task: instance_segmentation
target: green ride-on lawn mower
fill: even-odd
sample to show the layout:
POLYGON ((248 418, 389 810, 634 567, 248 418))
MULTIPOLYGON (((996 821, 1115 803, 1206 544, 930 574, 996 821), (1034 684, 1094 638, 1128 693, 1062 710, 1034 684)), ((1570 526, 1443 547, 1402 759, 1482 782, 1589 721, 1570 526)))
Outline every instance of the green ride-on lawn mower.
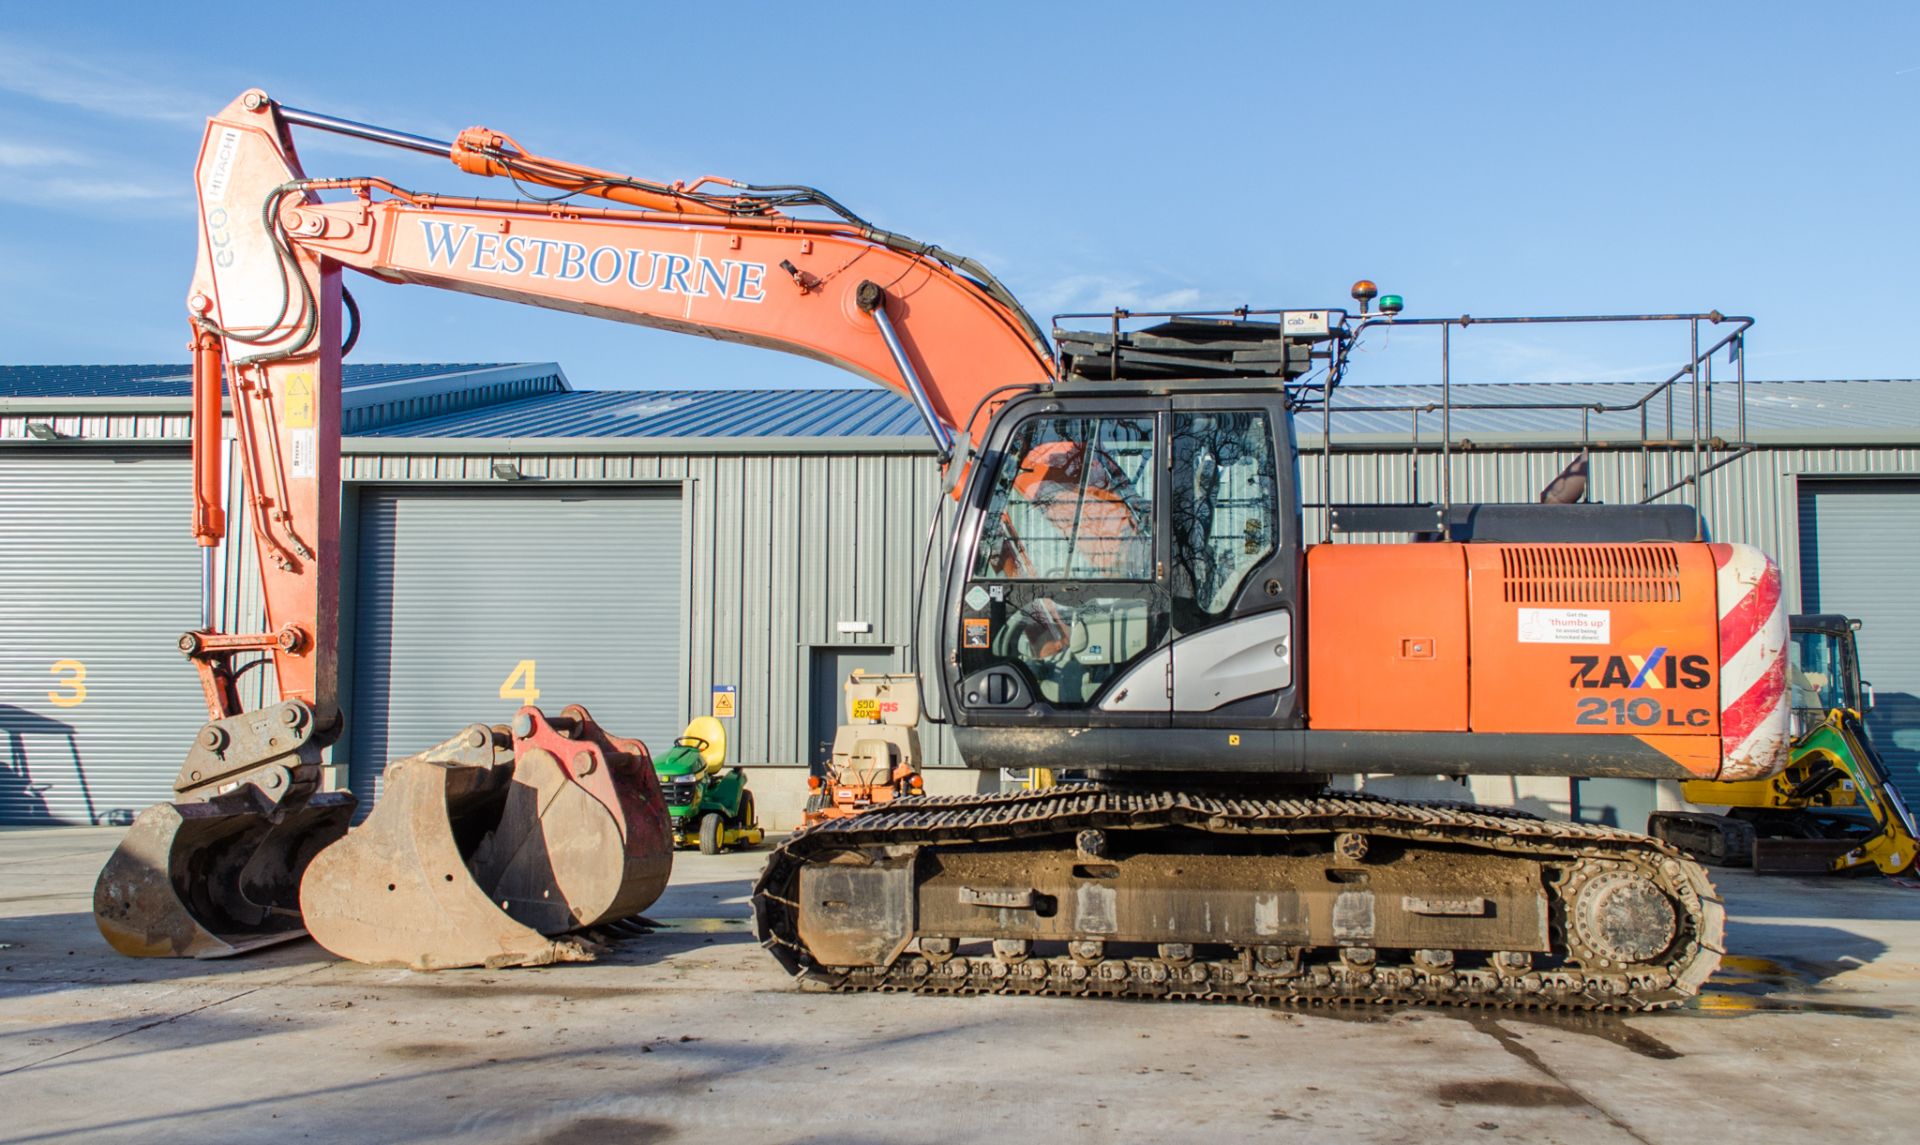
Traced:
POLYGON ((724 769, 725 731, 719 721, 709 716, 696 717, 672 747, 653 764, 666 801, 676 847, 698 846, 703 854, 714 854, 728 847, 759 844, 765 837, 755 814, 754 801, 741 768, 724 769))

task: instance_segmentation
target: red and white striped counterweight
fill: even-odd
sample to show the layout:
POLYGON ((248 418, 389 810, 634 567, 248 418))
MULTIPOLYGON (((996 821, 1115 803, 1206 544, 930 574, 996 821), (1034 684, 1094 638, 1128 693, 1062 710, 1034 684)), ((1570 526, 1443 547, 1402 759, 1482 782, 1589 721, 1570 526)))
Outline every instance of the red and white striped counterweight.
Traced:
POLYGON ((1718 780, 1731 781, 1764 777, 1782 770, 1789 761, 1791 743, 1790 706, 1785 667, 1789 630, 1779 567, 1765 553, 1748 545, 1715 543, 1709 546, 1716 565, 1719 615, 1720 719, 1723 758, 1718 780))

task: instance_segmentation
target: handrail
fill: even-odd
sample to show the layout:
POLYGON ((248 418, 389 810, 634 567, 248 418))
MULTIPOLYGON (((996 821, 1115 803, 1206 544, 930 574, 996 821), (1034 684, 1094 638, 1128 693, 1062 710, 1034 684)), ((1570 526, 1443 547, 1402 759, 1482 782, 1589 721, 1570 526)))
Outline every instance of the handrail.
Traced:
MULTIPOLYGON (((1440 497, 1443 511, 1452 508, 1452 416, 1455 411, 1549 411, 1579 412, 1581 452, 1589 455, 1593 447, 1592 418, 1597 415, 1639 412, 1643 504, 1690 486, 1694 491, 1696 539, 1705 537, 1703 477, 1753 451, 1747 439, 1744 338, 1754 319, 1711 311, 1702 313, 1413 318, 1370 314, 1346 329, 1333 350, 1334 360, 1320 382, 1322 496, 1331 499, 1333 418, 1341 413, 1411 414, 1410 467, 1417 472, 1421 444, 1418 419, 1422 413, 1440 413, 1440 497), (1474 326, 1607 324, 1683 322, 1688 328, 1689 354, 1685 362, 1629 402, 1584 401, 1544 402, 1452 401, 1452 334, 1474 326), (1341 408, 1333 400, 1353 347, 1370 328, 1437 327, 1440 334, 1440 398, 1439 402, 1374 404, 1341 408), (1736 364, 1736 439, 1730 444, 1712 435, 1712 358, 1724 348, 1736 364), (1688 450, 1691 472, 1656 492, 1652 490, 1651 459, 1654 448, 1688 450), (1674 434, 1674 392, 1683 380, 1688 382, 1689 430, 1684 440, 1674 434), (1654 400, 1666 396, 1665 440, 1653 438, 1650 413, 1654 400), (1701 323, 1734 323, 1733 329, 1702 350, 1701 323), (1702 449, 1732 448, 1734 454, 1703 464, 1702 449)), ((1322 540, 1331 540, 1331 521, 1322 525, 1322 540)))
MULTIPOLYGON (((1597 448, 1638 448, 1641 453, 1641 501, 1650 502, 1686 487, 1701 491, 1702 478, 1753 451, 1747 437, 1744 338, 1754 319, 1717 312, 1410 318, 1397 311, 1367 314, 1364 301, 1358 316, 1342 308, 1256 308, 1248 306, 1207 310, 1126 310, 1063 313, 1052 316, 1057 336, 1066 320, 1097 320, 1106 325, 1113 350, 1109 368, 1118 381, 1123 323, 1175 319, 1249 322, 1275 318, 1263 339, 1291 341, 1289 315, 1309 316, 1315 346, 1310 356, 1326 364, 1298 379, 1282 382, 1294 410, 1320 414, 1321 488, 1331 498, 1334 418, 1343 414, 1409 415, 1409 496, 1417 503, 1420 491, 1419 456, 1439 452, 1439 505, 1446 511, 1454 505, 1452 457, 1456 449, 1490 448, 1454 435, 1454 412, 1516 411, 1577 413, 1580 425, 1575 448, 1588 457, 1597 448), (1453 335, 1476 326, 1555 326, 1643 324, 1680 323, 1688 327, 1688 357, 1656 382, 1627 384, 1645 387, 1634 400, 1508 401, 1454 401, 1453 335), (1337 399, 1359 340, 1372 329, 1437 328, 1440 348, 1438 400, 1342 406, 1337 399), (1731 442, 1717 435, 1713 397, 1713 357, 1724 349, 1736 366, 1736 435, 1731 442), (1595 416, 1638 414, 1638 440, 1595 441, 1595 416), (1676 390, 1685 382, 1690 424, 1683 435, 1675 431, 1676 390), (1655 453, 1667 454, 1667 485, 1655 492, 1652 472, 1655 453), (1441 423, 1437 440, 1422 437, 1421 415, 1438 413, 1441 423), (1703 348, 1701 324, 1732 327, 1703 348), (1689 454, 1688 473, 1675 481, 1674 452, 1689 454), (1657 416, 1655 402, 1663 398, 1665 408, 1657 416), (1732 457, 1708 457, 1732 449, 1732 457)), ((1694 504, 1696 537, 1705 535, 1699 495, 1694 504)), ((1321 539, 1331 540, 1331 522, 1324 522, 1321 539)))

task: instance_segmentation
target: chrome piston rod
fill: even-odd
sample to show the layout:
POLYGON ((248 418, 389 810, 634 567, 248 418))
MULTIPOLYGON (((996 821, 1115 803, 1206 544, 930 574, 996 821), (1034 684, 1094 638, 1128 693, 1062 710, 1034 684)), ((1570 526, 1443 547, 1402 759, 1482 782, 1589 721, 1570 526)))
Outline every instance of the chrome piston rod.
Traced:
POLYGON ((280 117, 288 124, 310 128, 435 155, 446 159, 454 148, 452 143, 323 114, 290 107, 282 104, 277 106, 280 117))
POLYGON ((859 289, 857 300, 861 308, 871 315, 920 415, 936 445, 939 461, 944 467, 953 457, 953 432, 937 415, 922 381, 912 364, 885 309, 885 290, 872 282, 864 282, 859 289))

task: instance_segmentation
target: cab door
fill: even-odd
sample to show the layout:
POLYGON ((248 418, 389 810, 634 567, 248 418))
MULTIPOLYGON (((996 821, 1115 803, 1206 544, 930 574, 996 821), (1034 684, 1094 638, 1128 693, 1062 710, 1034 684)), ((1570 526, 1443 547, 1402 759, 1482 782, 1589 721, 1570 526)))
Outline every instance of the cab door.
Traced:
POLYGON ((1166 669, 1141 675, 1140 665, 1163 662, 1170 628, 1164 495, 1167 400, 1145 397, 1024 401, 1003 411, 987 441, 963 516, 948 600, 951 697, 958 722, 978 726, 1165 727, 1171 707, 1171 682, 1166 669))
POLYGON ((1300 625, 1298 598, 1301 553, 1296 451, 1283 395, 1253 393, 1174 397, 1166 418, 1168 583, 1171 618, 1168 658, 1174 727, 1287 727, 1297 722, 1295 667, 1300 625))

